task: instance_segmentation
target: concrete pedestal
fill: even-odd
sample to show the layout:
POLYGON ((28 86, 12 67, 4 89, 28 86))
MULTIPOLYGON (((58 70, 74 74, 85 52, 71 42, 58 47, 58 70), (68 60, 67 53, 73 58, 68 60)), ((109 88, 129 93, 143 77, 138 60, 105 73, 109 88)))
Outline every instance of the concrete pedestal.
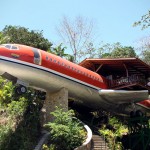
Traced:
POLYGON ((47 91, 46 99, 44 105, 42 109, 41 122, 42 125, 48 122, 52 122, 54 119, 54 118, 50 113, 51 111, 52 113, 55 109, 57 105, 58 107, 62 108, 67 111, 68 109, 68 90, 66 88, 62 88, 62 89, 54 93, 51 93, 47 91))

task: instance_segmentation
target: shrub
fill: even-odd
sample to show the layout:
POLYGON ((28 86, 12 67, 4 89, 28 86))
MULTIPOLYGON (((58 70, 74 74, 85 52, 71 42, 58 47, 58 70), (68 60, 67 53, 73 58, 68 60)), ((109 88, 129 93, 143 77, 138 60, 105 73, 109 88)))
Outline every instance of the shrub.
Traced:
POLYGON ((0 77, 0 102, 3 106, 7 106, 7 104, 11 102, 13 98, 14 90, 14 85, 13 87, 12 82, 10 82, 7 80, 2 80, 4 79, 0 77))
POLYGON ((56 150, 71 150, 81 145, 82 145, 83 142, 85 138, 85 133, 83 129, 83 127, 79 122, 78 120, 74 119, 73 118, 74 114, 73 110, 70 110, 66 112, 62 109, 58 107, 55 108, 57 109, 53 112, 51 112, 51 113, 55 118, 54 122, 50 122, 44 126, 50 131, 50 142, 55 145, 56 150))
POLYGON ((8 144, 9 146, 10 136, 12 133, 13 132, 11 126, 10 122, 6 125, 1 125, 0 123, 0 150, 4 149, 8 149, 8 145, 7 147, 8 144))
POLYGON ((110 148, 110 149, 114 150, 118 149, 116 150, 121 150, 123 149, 122 144, 118 139, 119 139, 125 134, 127 134, 128 130, 126 126, 121 123, 116 117, 110 117, 109 120, 108 125, 103 125, 103 127, 99 130, 100 134, 102 134, 106 139, 110 148))
POLYGON ((0 119, 0 150, 5 150, 3 149, 12 150, 26 150, 33 149, 35 145, 37 142, 40 132, 40 118, 39 120, 40 108, 42 107, 43 101, 39 100, 35 94, 34 95, 35 90, 28 89, 27 93, 23 95, 19 95, 15 94, 15 88, 12 84, 12 83, 7 80, 2 80, 4 79, 0 78, 0 114, 1 112, 0 119), (5 122, 3 121, 6 120, 5 122))

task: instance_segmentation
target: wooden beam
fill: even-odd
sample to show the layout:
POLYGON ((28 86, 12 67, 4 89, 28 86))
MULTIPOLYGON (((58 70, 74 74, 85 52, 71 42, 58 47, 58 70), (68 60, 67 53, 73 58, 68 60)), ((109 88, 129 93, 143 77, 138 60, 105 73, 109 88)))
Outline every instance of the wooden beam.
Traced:
POLYGON ((126 71, 126 75, 128 78, 129 74, 128 71, 126 64, 123 64, 124 67, 126 71))
POLYGON ((97 68, 95 72, 98 72, 101 68, 103 65, 104 64, 100 64, 98 68, 97 68))
POLYGON ((146 75, 146 72, 139 69, 139 68, 132 66, 134 65, 131 66, 130 64, 126 64, 126 66, 128 66, 138 72, 144 75, 146 75))

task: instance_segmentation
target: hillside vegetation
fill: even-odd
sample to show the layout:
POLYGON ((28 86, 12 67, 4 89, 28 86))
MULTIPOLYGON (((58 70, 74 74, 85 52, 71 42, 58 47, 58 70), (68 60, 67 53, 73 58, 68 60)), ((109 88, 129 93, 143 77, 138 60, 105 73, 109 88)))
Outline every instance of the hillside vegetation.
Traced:
POLYGON ((23 95, 17 95, 15 92, 15 88, 12 84, 12 83, 7 80, 0 78, 0 150, 26 150, 33 149, 33 148, 37 142, 38 138, 40 135, 40 129, 41 131, 40 122, 40 109, 42 108, 42 104, 43 102, 37 98, 36 91, 29 89, 28 88, 28 93, 27 93, 23 95))

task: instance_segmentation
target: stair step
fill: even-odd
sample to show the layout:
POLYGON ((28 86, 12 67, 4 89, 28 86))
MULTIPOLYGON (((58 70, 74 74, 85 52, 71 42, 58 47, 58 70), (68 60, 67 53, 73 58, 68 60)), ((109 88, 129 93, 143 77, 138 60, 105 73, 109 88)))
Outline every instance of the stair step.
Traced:
POLYGON ((94 148, 91 150, 96 150, 94 149, 101 150, 108 150, 108 148, 104 147, 105 148, 98 147, 100 148, 94 148))
POLYGON ((92 140, 93 144, 92 145, 92 149, 90 150, 109 150, 109 149, 106 142, 105 142, 104 138, 98 135, 93 135, 92 140))

